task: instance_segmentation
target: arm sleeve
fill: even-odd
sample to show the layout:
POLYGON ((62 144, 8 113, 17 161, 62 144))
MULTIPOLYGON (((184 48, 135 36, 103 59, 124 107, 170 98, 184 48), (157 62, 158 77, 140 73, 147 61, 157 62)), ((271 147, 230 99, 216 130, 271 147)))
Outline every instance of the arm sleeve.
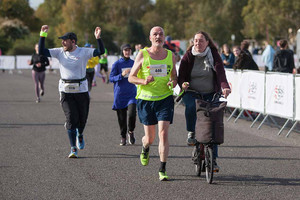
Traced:
POLYGON ((98 39, 97 40, 97 49, 94 49, 93 55, 94 57, 98 56, 101 57, 99 56, 105 53, 105 49, 101 38, 100 38, 98 39))
POLYGON ((116 62, 112 65, 112 67, 109 80, 114 83, 119 81, 123 79, 122 72, 120 74, 120 70, 118 66, 118 61, 116 62))
POLYGON ((49 60, 46 56, 42 56, 44 57, 44 66, 49 66, 50 62, 49 64, 49 60))
POLYGON ((39 54, 42 55, 46 56, 47 57, 51 57, 49 50, 45 48, 45 37, 40 37, 39 42, 39 54))
POLYGON ((178 78, 178 82, 177 82, 180 88, 182 88, 182 84, 187 81, 188 81, 187 78, 187 68, 188 64, 187 59, 188 59, 187 52, 183 57, 180 63, 179 69, 178 73, 179 71, 178 78))

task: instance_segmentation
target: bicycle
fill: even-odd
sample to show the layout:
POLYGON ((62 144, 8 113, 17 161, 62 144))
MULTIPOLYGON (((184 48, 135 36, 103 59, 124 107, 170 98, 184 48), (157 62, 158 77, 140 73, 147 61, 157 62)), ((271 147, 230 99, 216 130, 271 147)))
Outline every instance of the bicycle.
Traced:
POLYGON ((200 177, 201 176, 201 172, 206 172, 206 179, 209 184, 211 184, 213 180, 214 171, 213 168, 213 144, 211 143, 205 144, 201 144, 198 142, 197 142, 193 151, 193 160, 194 162, 196 175, 200 177), (203 147, 203 150, 200 148, 203 147))
POLYGON ((221 94, 217 93, 214 96, 211 101, 204 101, 199 94, 195 93, 200 98, 196 100, 197 118, 197 125, 196 132, 200 133, 199 140, 195 145, 192 155, 192 159, 194 162, 196 175, 201 177, 201 172, 206 172, 206 179, 209 184, 213 182, 214 170, 214 150, 213 146, 216 144, 220 144, 224 142, 224 136, 223 115, 227 102, 220 101, 221 94))

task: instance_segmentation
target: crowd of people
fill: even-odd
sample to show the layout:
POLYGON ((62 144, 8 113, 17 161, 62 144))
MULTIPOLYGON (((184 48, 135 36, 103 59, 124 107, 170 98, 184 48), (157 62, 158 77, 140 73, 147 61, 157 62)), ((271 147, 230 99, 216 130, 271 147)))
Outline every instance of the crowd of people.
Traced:
MULTIPOLYGON (((32 74, 35 84, 36 101, 40 103, 40 98, 44 93, 45 68, 49 63, 47 57, 58 58, 60 71, 59 89, 60 95, 60 102, 66 118, 65 126, 69 139, 71 149, 68 158, 78 158, 78 151, 86 148, 83 135, 89 112, 91 86, 96 86, 95 77, 100 76, 104 83, 113 82, 114 98, 112 110, 116 111, 120 132, 120 145, 135 144, 135 137, 134 133, 137 116, 144 129, 144 135, 142 139, 142 149, 140 155, 140 161, 143 166, 148 166, 150 157, 150 148, 157 134, 159 139, 158 145, 160 164, 158 174, 161 181, 169 180, 166 170, 167 159, 169 152, 169 127, 173 123, 174 109, 173 89, 178 85, 183 93, 183 101, 185 108, 185 115, 187 135, 187 145, 194 146, 197 142, 197 134, 196 125, 197 117, 195 100, 200 99, 206 101, 211 101, 216 98, 216 94, 222 94, 226 98, 231 92, 229 85, 226 78, 225 69, 259 70, 248 49, 249 45, 248 41, 243 41, 240 46, 233 46, 232 50, 227 44, 222 45, 220 53, 210 35, 203 31, 195 33, 185 54, 178 60, 178 49, 171 42, 171 36, 165 36, 164 28, 156 26, 150 30, 149 39, 152 46, 143 48, 140 44, 136 44, 134 53, 130 44, 124 44, 120 47, 121 57, 113 65, 109 75, 108 70, 108 53, 101 39, 101 27, 96 27, 94 33, 97 44, 97 49, 88 43, 83 47, 77 47, 77 37, 75 33, 69 32, 60 37, 62 47, 49 49, 45 48, 45 40, 47 36, 49 27, 45 24, 41 28, 39 44, 35 46, 36 51, 28 64, 33 65, 32 74), (180 61, 178 75, 175 65, 180 61)), ((287 49, 287 40, 280 40, 280 51, 275 52, 271 45, 265 42, 265 49, 263 53, 263 59, 266 71, 271 71, 295 73, 295 69, 292 51, 287 49)), ((215 143, 213 157, 214 171, 218 172, 220 168, 217 164, 216 160, 218 156, 218 145, 215 143)))

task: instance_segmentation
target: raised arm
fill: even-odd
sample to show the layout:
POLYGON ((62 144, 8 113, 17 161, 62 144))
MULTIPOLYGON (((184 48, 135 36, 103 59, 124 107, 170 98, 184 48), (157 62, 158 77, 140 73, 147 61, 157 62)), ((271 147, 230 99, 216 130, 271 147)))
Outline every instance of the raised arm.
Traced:
POLYGON ((48 29, 49 29, 48 25, 43 25, 41 28, 39 43, 39 54, 42 55, 43 55, 47 57, 51 57, 49 50, 45 48, 45 38, 47 37, 48 29))
POLYGON ((96 27, 94 33, 95 37, 97 40, 97 48, 94 50, 93 55, 94 57, 99 56, 105 53, 105 49, 101 38, 101 29, 100 27, 96 27))

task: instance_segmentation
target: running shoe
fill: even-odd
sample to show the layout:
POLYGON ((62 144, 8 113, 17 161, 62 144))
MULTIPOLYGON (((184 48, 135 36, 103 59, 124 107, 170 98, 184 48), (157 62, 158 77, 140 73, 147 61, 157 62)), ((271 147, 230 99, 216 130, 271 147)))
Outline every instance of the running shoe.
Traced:
POLYGON ((149 162, 149 151, 147 152, 146 153, 143 149, 140 155, 140 159, 141 163, 143 166, 147 166, 149 162))
POLYGON ((215 172, 219 172, 220 168, 217 164, 216 160, 214 160, 213 163, 213 171, 215 172))
POLYGON ((83 136, 81 133, 80 135, 77 129, 76 145, 78 149, 84 149, 85 145, 84 138, 83 140, 83 136))
POLYGON ((41 90, 40 93, 41 96, 45 95, 44 94, 44 90, 41 90))
POLYGON ((92 87, 96 87, 97 86, 96 82, 93 82, 92 85, 92 87))
POLYGON ((168 181, 169 179, 169 178, 166 173, 167 172, 159 172, 159 180, 162 181, 168 181))
POLYGON ((105 78, 103 76, 102 79, 103 83, 105 83, 105 78))
POLYGON ((134 132, 128 132, 128 140, 129 144, 133 145, 134 144, 135 144, 134 132))
POLYGON ((123 138, 121 138, 120 146, 125 146, 126 144, 126 138, 121 137, 123 138))
POLYGON ((194 146, 197 142, 197 140, 195 138, 195 133, 193 132, 189 132, 188 135, 187 142, 188 146, 194 146))
POLYGON ((68 157, 71 158, 78 158, 77 150, 76 147, 72 147, 71 150, 71 151, 68 157))
POLYGON ((40 98, 39 97, 36 99, 36 103, 39 103, 40 102, 40 98))

